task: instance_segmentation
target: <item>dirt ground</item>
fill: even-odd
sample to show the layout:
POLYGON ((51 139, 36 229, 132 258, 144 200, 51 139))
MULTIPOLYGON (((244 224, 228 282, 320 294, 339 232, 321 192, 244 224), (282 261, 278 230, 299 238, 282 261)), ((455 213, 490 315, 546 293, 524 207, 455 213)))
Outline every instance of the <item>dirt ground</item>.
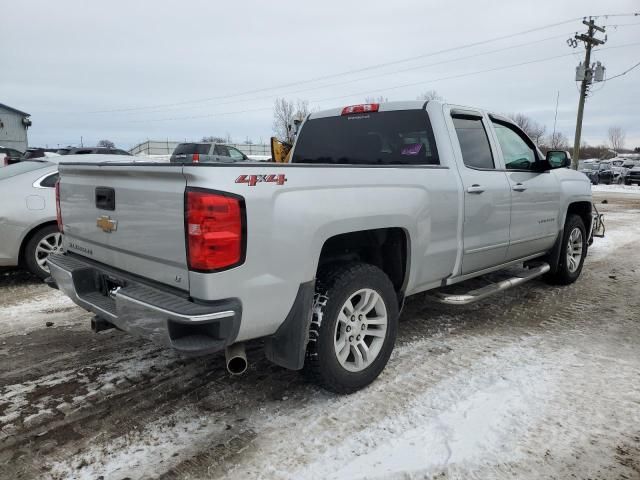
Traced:
POLYGON ((463 307, 440 306, 423 294, 409 299, 403 312, 396 349, 382 376, 367 389, 349 396, 336 396, 305 382, 300 374, 276 367, 264 359, 259 342, 249 347, 250 370, 242 377, 231 377, 225 372, 223 355, 190 359, 114 330, 94 335, 89 328, 89 315, 57 292, 19 271, 0 272, 0 479, 46 478, 129 479, 146 478, 296 478, 519 478, 640 479, 640 196, 598 191, 594 197, 607 219, 607 238, 595 240, 578 283, 568 287, 552 287, 536 280, 474 305, 463 307))

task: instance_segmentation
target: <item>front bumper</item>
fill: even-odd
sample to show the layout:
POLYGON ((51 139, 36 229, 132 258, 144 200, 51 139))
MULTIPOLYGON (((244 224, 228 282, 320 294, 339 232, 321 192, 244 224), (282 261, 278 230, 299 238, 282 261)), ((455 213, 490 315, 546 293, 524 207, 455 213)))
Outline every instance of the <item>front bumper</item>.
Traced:
POLYGON ((240 300, 228 299, 212 302, 201 302, 190 298, 180 292, 173 292, 165 287, 144 281, 122 272, 75 255, 64 254, 49 256, 48 261, 50 272, 58 287, 78 305, 106 320, 122 330, 173 348, 185 354, 198 355, 215 352, 234 342, 239 330, 242 311, 240 300))

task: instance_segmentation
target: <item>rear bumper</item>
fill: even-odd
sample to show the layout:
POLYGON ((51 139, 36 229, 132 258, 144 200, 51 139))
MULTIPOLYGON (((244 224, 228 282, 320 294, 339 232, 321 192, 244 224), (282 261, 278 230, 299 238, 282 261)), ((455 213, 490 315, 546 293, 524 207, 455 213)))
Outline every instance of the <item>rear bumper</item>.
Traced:
POLYGON ((152 284, 106 266, 88 261, 79 256, 65 254, 49 256, 48 263, 51 274, 60 289, 77 304, 103 318, 122 330, 173 348, 185 354, 200 355, 215 352, 234 342, 239 330, 242 311, 239 299, 228 299, 211 302, 197 301, 181 293, 169 291, 166 287, 152 284))

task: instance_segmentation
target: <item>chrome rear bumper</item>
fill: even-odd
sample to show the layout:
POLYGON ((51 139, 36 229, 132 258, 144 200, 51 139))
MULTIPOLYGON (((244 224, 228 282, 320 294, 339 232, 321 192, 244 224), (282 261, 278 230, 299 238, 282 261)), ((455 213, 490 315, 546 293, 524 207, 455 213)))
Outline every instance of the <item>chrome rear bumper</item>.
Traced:
POLYGON ((74 255, 50 255, 48 262, 50 272, 58 287, 78 305, 108 321, 120 329, 170 347, 187 354, 206 354, 220 350, 233 343, 239 330, 241 315, 241 305, 238 299, 227 299, 214 302, 199 302, 177 292, 171 292, 165 287, 144 282, 124 273, 74 255))

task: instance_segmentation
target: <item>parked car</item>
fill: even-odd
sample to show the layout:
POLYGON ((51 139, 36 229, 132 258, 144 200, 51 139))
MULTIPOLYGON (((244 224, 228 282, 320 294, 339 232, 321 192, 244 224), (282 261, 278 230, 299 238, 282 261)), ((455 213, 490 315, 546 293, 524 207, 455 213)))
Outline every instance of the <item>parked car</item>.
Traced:
POLYGON ((47 153, 55 153, 57 149, 41 148, 36 147, 32 148, 28 148, 21 156, 20 161, 36 159, 45 157, 47 153))
POLYGON ((0 167, 5 167, 12 164, 19 162, 22 155, 22 152, 12 148, 0 146, 0 167))
POLYGON ((175 163, 206 163, 219 162, 230 163, 249 160, 247 156, 234 147, 208 142, 200 142, 198 143, 182 143, 177 146, 170 158, 170 162, 175 163))
POLYGON ((603 161, 599 163, 597 175, 598 175, 598 183, 611 184, 617 183, 617 179, 621 178, 620 173, 615 171, 611 163, 607 161, 603 161))
POLYGON ((587 176, 590 181, 593 185, 599 185, 599 164, 595 162, 584 162, 582 167, 579 171, 587 176))
POLYGON ((80 155, 95 154, 114 155, 118 155, 133 156, 128 152, 121 149, 105 147, 66 147, 55 150, 57 154, 64 155, 80 155))
POLYGON ((94 331, 116 327, 167 345, 186 354, 205 354, 225 348, 228 369, 234 374, 246 370, 245 341, 263 338, 267 358, 289 369, 302 369, 327 389, 342 393, 352 392, 372 382, 386 365, 395 343, 399 312, 407 296, 430 290, 432 298, 451 304, 466 304, 542 275, 550 283, 569 285, 579 277, 591 238, 592 218, 591 188, 587 177, 566 167, 571 163, 567 152, 551 151, 544 157, 524 132, 508 119, 477 109, 431 101, 357 105, 311 113, 301 127, 289 164, 213 163, 184 164, 180 169, 165 165, 60 165, 58 221, 64 231, 64 254, 49 257, 48 264, 57 286, 82 307, 95 313, 94 331), (451 293, 445 287, 517 264, 527 266, 513 278, 483 288, 451 293))
POLYGON ((635 184, 640 185, 640 165, 636 165, 627 171, 625 175, 624 180, 625 185, 631 185, 635 184))
MULTIPOLYGON (((46 260, 49 254, 61 251, 61 237, 56 223, 55 184, 58 178, 58 162, 63 159, 73 161, 68 158, 47 152, 48 157, 22 161, 0 169, 0 266, 22 266, 41 278, 49 276, 46 260)), ((111 155, 93 155, 89 157, 82 157, 82 161, 100 162, 119 161, 121 157, 115 157, 111 155)))

